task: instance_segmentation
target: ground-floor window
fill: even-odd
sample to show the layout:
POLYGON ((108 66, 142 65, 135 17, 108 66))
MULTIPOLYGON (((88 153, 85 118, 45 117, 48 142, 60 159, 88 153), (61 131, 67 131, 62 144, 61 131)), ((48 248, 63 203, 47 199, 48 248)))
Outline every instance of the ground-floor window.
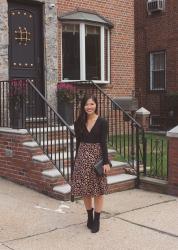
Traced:
POLYGON ((62 41, 63 61, 63 79, 69 79, 76 80, 80 79, 80 43, 79 38, 80 40, 79 33, 79 25, 77 24, 74 25, 70 24, 65 24, 64 26, 63 24, 62 41))
POLYGON ((165 72, 166 64, 166 55, 165 51, 158 51, 160 52, 156 52, 150 53, 150 90, 165 90, 166 86, 166 76, 165 72))
POLYGON ((90 24, 82 22, 78 23, 62 23, 62 54, 63 76, 63 80, 94 80, 100 82, 109 82, 110 66, 110 31, 108 27, 104 25, 94 24, 90 24))

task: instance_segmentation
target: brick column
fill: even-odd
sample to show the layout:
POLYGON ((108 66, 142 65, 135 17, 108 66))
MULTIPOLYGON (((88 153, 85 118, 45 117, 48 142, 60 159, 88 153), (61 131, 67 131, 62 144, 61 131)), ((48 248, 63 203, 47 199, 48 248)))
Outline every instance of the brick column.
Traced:
POLYGON ((176 126, 176 127, 167 132, 168 142, 169 142, 168 153, 168 190, 169 194, 178 195, 178 126, 176 126))
POLYGON ((149 124, 150 112, 144 108, 143 107, 139 109, 136 111, 136 119, 144 129, 145 131, 148 130, 149 126, 149 124))

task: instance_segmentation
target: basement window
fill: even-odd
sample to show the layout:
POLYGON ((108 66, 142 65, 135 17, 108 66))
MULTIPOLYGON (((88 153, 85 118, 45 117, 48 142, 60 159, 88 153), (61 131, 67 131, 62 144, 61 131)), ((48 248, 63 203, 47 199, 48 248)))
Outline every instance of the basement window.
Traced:
POLYGON ((154 115, 150 117, 150 126, 153 127, 157 128, 160 127, 160 116, 156 115, 154 115))

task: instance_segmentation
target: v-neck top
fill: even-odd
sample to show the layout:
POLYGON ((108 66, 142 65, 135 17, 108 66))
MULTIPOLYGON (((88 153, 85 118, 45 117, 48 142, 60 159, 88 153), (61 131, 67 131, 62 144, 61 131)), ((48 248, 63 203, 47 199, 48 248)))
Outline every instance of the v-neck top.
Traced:
POLYGON ((108 125, 107 121, 103 118, 102 117, 98 117, 90 131, 89 132, 86 126, 83 132, 81 134, 80 128, 77 128, 76 123, 75 121, 74 126, 76 138, 76 154, 77 154, 79 146, 81 142, 86 143, 100 143, 102 151, 102 155, 104 164, 108 164, 109 163, 108 156, 107 141, 108 129, 108 125))

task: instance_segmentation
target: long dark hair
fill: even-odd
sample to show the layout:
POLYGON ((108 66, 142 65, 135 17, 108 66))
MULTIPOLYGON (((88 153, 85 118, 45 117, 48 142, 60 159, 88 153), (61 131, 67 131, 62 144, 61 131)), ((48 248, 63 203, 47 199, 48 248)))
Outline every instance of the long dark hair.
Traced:
POLYGON ((80 134, 83 133, 84 129, 85 129, 85 125, 87 121, 87 113, 86 113, 84 108, 86 104, 89 99, 93 99, 91 100, 94 101, 96 105, 96 109, 95 112, 97 115, 98 109, 98 105, 97 98, 93 95, 85 95, 81 101, 81 103, 80 112, 77 120, 76 121, 76 125, 79 133, 80 130, 80 134))

